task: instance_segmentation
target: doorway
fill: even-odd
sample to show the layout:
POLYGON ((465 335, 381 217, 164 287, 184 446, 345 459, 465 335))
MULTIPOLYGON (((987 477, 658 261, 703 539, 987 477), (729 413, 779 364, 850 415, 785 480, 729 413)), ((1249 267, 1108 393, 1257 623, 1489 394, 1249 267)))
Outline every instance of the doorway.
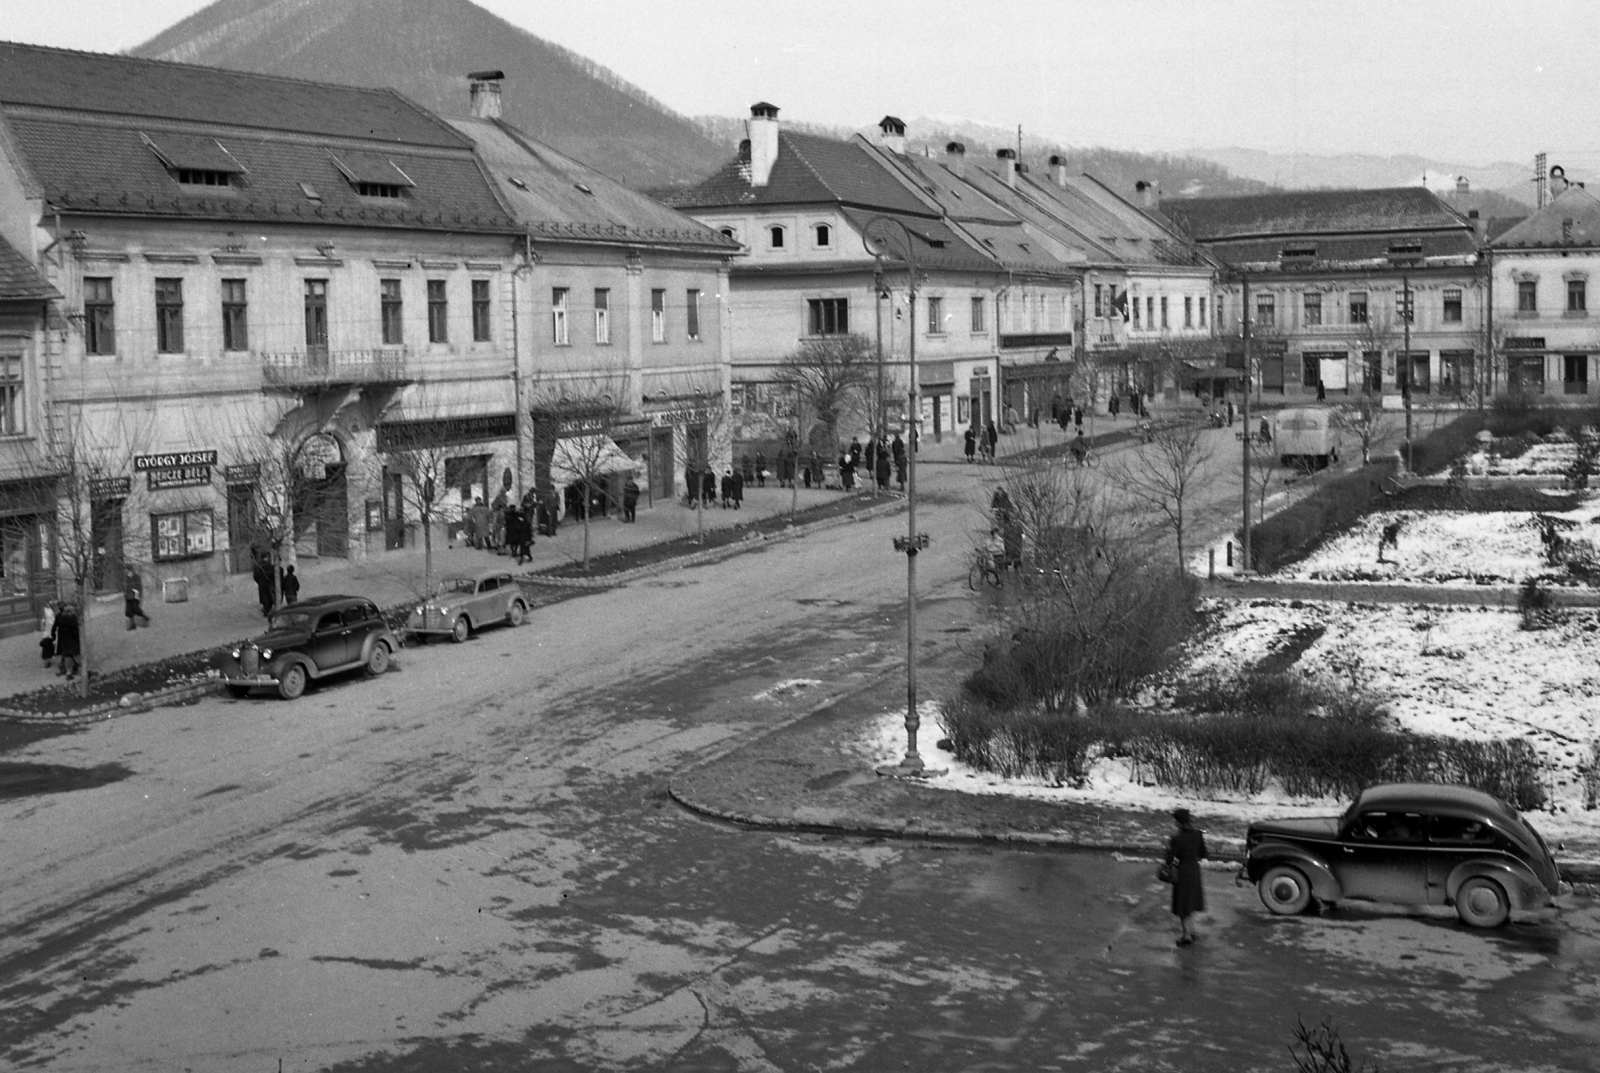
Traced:
POLYGON ((231 574, 249 573, 253 569, 252 548, 256 540, 258 525, 258 510, 256 502, 256 486, 251 484, 230 484, 227 488, 228 531, 229 547, 227 558, 228 569, 231 574))
POLYGON ((384 467, 382 479, 382 520, 385 536, 385 550, 397 550, 404 547, 406 523, 404 505, 404 475, 384 467))
POLYGON ((326 433, 318 433, 308 438, 296 453, 293 496, 296 554, 311 557, 347 557, 349 553, 349 534, 347 472, 342 446, 336 437, 326 433))
POLYGON ((1568 395, 1586 395, 1588 379, 1588 354, 1565 354, 1563 358, 1563 377, 1564 393, 1568 395))
POLYGON ((650 433, 649 456, 649 491, 653 502, 656 498, 667 502, 674 498, 674 433, 672 428, 653 428, 650 433))
POLYGON ((91 585, 96 592, 112 592, 121 590, 124 583, 124 543, 123 522, 124 498, 94 500, 91 504, 91 534, 93 549, 91 568, 91 585))

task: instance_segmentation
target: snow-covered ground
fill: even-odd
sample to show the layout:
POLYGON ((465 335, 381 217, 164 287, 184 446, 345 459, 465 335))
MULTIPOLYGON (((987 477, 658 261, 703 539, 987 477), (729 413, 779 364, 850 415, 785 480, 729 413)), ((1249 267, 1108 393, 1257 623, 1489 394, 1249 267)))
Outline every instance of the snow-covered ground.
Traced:
MULTIPOLYGON (((1600 703, 1600 611, 1571 612, 1553 628, 1524 632, 1515 613, 1481 609, 1309 602, 1258 601, 1223 605, 1213 630, 1192 648, 1185 673, 1198 673, 1252 665, 1304 626, 1324 626, 1325 632, 1301 656, 1292 670, 1343 682, 1354 680, 1384 698, 1400 727, 1414 732, 1480 739, 1524 737, 1547 764, 1552 810, 1536 819, 1546 837, 1591 839, 1600 836, 1600 811, 1585 811, 1581 766, 1589 762, 1600 703)), ((1052 786, 1038 779, 1004 779, 966 767, 933 746, 941 736, 935 706, 925 707, 920 751, 931 765, 949 769, 929 782, 936 787, 975 793, 1006 794, 1159 810, 1187 804, 1203 814, 1248 820, 1270 816, 1327 815, 1348 802, 1291 800, 1274 787, 1255 797, 1225 797, 1203 801, 1162 787, 1134 784, 1124 763, 1101 759, 1082 788, 1052 786)), ((903 713, 887 713, 864 731, 861 747, 879 763, 894 763, 904 752, 903 713)))
POLYGON ((1575 446, 1570 440, 1533 444, 1523 453, 1514 457, 1503 457, 1490 449, 1481 449, 1465 456, 1467 474, 1475 476, 1561 476, 1575 459, 1575 446))
MULTIPOLYGON (((1565 566, 1547 564, 1535 514, 1523 511, 1475 513, 1467 512, 1399 511, 1368 514, 1355 527, 1317 547, 1307 558, 1278 571, 1274 578, 1319 581, 1375 581, 1463 585, 1486 584, 1518 584, 1530 576, 1558 584, 1572 584, 1565 566), (1382 562, 1378 558, 1378 542, 1384 528, 1397 520, 1401 525, 1397 548, 1385 548, 1382 562)), ((1550 516, 1572 523, 1560 533, 1566 540, 1600 546, 1600 504, 1588 503, 1570 512, 1551 512, 1550 516)))

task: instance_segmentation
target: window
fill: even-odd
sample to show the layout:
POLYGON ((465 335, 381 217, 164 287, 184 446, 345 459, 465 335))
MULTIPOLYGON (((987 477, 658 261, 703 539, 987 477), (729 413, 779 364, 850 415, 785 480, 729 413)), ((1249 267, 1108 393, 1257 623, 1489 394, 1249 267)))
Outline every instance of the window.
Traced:
POLYGON ((1203 328, 1207 327, 1207 298, 1203 296, 1198 299, 1198 327, 1203 328))
POLYGON ((1160 325, 1162 330, 1166 330, 1170 327, 1169 316, 1169 301, 1167 296, 1160 297, 1160 325))
POLYGON ((400 345, 403 341, 402 305, 401 282, 397 279, 381 279, 380 284, 380 305, 382 342, 386 345, 400 345))
POLYGON ((973 297, 971 300, 970 329, 973 333, 986 332, 986 322, 985 301, 984 297, 973 297))
POLYGON ((609 326, 609 289, 603 288, 596 288, 594 292, 595 344, 610 345, 609 326))
POLYGON ((1495 844, 1495 836, 1493 830, 1481 821, 1464 817, 1437 815, 1431 817, 1430 840, 1437 843, 1475 845, 1487 846, 1495 844))
POLYGON ((1152 295, 1146 298, 1146 327, 1152 330, 1156 327, 1155 314, 1155 299, 1152 295))
POLYGON ((930 296, 927 300, 927 315, 928 319, 927 334, 932 335, 944 335, 944 327, 942 307, 942 297, 930 296))
POLYGON ((1363 380, 1363 389, 1369 393, 1381 393, 1383 382, 1383 358, 1382 351, 1364 351, 1362 356, 1364 373, 1363 380))
POLYGON ((568 314, 568 304, 569 288, 552 288, 552 340, 555 345, 570 345, 568 314))
POLYGON ((183 349, 183 314, 182 279, 158 278, 155 282, 157 349, 159 353, 181 353, 183 349))
POLYGON ((1533 314, 1537 312, 1537 283, 1533 280, 1523 280, 1517 282, 1517 313, 1533 314))
POLYGON ((1102 284, 1094 284, 1093 314, 1095 318, 1102 318, 1106 317, 1104 299, 1104 288, 1102 284))
POLYGON ((1349 323, 1353 325, 1369 323, 1368 301, 1367 292, 1351 292, 1348 303, 1349 313, 1349 323))
POLYGON ((0 355, 0 435, 10 436, 23 434, 26 430, 23 386, 23 368, 21 355, 0 355))
POLYGON ((1321 380, 1321 359, 1319 354, 1307 352, 1302 354, 1302 386, 1309 388, 1315 388, 1321 380))
POLYGON ((1255 322, 1257 328, 1276 328, 1275 296, 1270 294, 1258 294, 1256 298, 1257 304, 1255 322))
POLYGON ((429 343, 448 343, 448 305, 446 280, 427 280, 428 317, 429 343))
MULTIPOLYGON (((1219 324, 1226 324, 1226 318, 1225 314, 1226 300, 1225 296, 1220 295, 1216 297, 1215 306, 1215 311, 1216 319, 1219 324)), ((1202 299, 1202 327, 1203 323, 1204 304, 1202 299)))
POLYGON ((686 291, 686 332, 689 339, 697 341, 700 337, 699 316, 700 290, 692 288, 686 291))
POLYGON ((815 238, 816 246, 820 248, 826 248, 831 246, 831 227, 826 224, 818 224, 815 228, 815 238))
POLYGON ((246 281, 242 279, 223 279, 221 283, 222 305, 223 350, 228 351, 244 351, 248 349, 247 309, 246 298, 246 281))
POLYGON ((1408 288, 1395 292, 1395 315, 1397 320, 1402 323, 1414 323, 1415 293, 1408 288))
POLYGON ((327 295, 327 279, 306 279, 304 283, 304 312, 306 343, 308 352, 326 351, 328 344, 327 295))
POLYGON ((189 186, 227 187, 231 186, 231 176, 230 172, 202 169, 180 168, 175 170, 178 184, 189 186))
POLYGON ((84 304, 86 352, 90 354, 115 354, 114 309, 112 282, 109 277, 86 277, 84 281, 84 304))
POLYGON ((168 561, 208 556, 214 551, 214 531, 213 512, 207 509, 161 514, 151 514, 154 561, 168 561))
POLYGON ((785 229, 781 226, 773 226, 768 229, 769 243, 769 248, 774 249, 780 249, 785 247, 785 229))
POLYGON ((842 298, 808 300, 809 318, 809 334, 815 336, 849 334, 848 314, 848 299, 842 298))
POLYGON ((1192 296, 1185 296, 1184 301, 1184 328, 1188 329, 1194 327, 1193 312, 1194 300, 1192 296))
POLYGON ((1442 318, 1445 323, 1460 323, 1462 319, 1462 291, 1458 289, 1446 289, 1443 294, 1442 318))
POLYGON ((1141 326, 1141 306, 1138 298, 1136 297, 1131 299, 1130 303, 1132 314, 1132 327, 1138 330, 1141 326))
POLYGON ((485 342, 491 340, 490 305, 490 288, 488 280, 475 280, 471 282, 473 338, 475 342, 485 342))
POLYGON ((1586 313, 1586 281, 1581 279, 1572 279, 1567 281, 1567 304, 1566 309, 1569 314, 1581 314, 1586 313))
POLYGON ((652 289, 651 294, 651 319, 652 341, 659 343, 666 341, 665 309, 665 289, 652 289))
POLYGON ((360 196, 380 198, 397 199, 403 197, 403 191, 401 186, 397 184, 392 184, 368 182, 356 182, 356 190, 360 196))
POLYGON ((1303 295, 1303 322, 1305 326, 1320 326, 1322 322, 1322 294, 1314 292, 1309 292, 1303 295))

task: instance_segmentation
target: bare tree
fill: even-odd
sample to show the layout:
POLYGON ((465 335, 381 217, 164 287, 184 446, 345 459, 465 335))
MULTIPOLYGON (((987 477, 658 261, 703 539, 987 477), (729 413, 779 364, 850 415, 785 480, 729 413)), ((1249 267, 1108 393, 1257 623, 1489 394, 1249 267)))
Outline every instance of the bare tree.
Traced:
POLYGON ((540 468, 539 458, 549 458, 546 468, 550 485, 540 490, 540 495, 556 495, 556 478, 562 478, 561 485, 577 487, 582 495, 580 512, 583 529, 582 566, 587 571, 591 554, 591 516, 597 495, 604 494, 611 475, 627 468, 628 459, 619 458, 612 435, 627 412, 624 374, 598 371, 571 377, 550 376, 534 382, 527 394, 535 421, 536 471, 540 468))
POLYGON ((1115 480, 1125 494, 1155 512, 1163 526, 1175 535, 1179 571, 1185 568, 1185 538, 1189 498, 1211 453, 1199 425, 1185 422, 1161 426, 1152 430, 1149 441, 1126 455, 1117 469, 1115 480))
POLYGON ((374 465, 398 476, 397 487, 402 512, 415 513, 421 530, 424 552, 424 573, 422 593, 432 595, 434 588, 434 528, 437 521, 452 522, 460 519, 445 516, 459 513, 446 507, 442 499, 448 486, 447 459, 453 456, 455 449, 439 442, 412 439, 389 444, 380 461, 374 459, 374 465))
MULTIPOLYGON (((678 439, 678 467, 686 472, 692 469, 699 480, 704 480, 704 474, 711 473, 715 482, 717 468, 725 459, 731 463, 734 424, 720 386, 699 378, 692 378, 680 386, 682 395, 696 400, 695 414, 698 418, 690 434, 678 439)), ((696 511, 697 541, 703 544, 705 537, 705 511, 700 509, 696 511)), ((702 506, 700 488, 692 488, 688 490, 692 505, 702 506)))
POLYGON ((1386 434, 1388 423, 1387 416, 1379 401, 1371 396, 1363 394, 1337 408, 1334 413, 1335 420, 1339 426, 1355 435, 1361 445, 1363 465, 1370 464, 1372 447, 1386 434))
POLYGON ((839 426, 845 418, 867 404, 876 381, 875 351, 872 342, 863 335, 851 334, 807 340, 795 352, 784 359, 777 372, 776 381, 793 393, 826 429, 830 454, 839 448, 839 426))
POLYGON ((1277 445, 1270 440, 1245 430, 1245 435, 1249 436, 1248 444, 1251 457, 1250 490, 1257 499, 1257 520, 1264 519, 1266 515, 1265 506, 1273 481, 1281 474, 1281 460, 1277 445))

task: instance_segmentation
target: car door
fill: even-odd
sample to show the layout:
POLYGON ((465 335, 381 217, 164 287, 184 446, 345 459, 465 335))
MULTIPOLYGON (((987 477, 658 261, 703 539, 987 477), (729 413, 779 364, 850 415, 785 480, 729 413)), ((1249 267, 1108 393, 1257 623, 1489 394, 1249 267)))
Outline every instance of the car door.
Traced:
POLYGON ((497 575, 480 579, 476 592, 472 599, 471 615, 475 627, 493 621, 500 616, 494 606, 499 599, 500 579, 497 575))
POLYGON ((1368 810, 1355 817, 1342 835, 1340 848, 1332 863, 1345 897, 1399 903, 1425 903, 1428 899, 1427 870, 1427 817, 1421 812, 1368 810))
POLYGON ((1502 855, 1499 837, 1486 823, 1468 816, 1452 815, 1435 815, 1430 817, 1427 881, 1429 902, 1442 905, 1446 899, 1446 883, 1453 870, 1465 860, 1502 855))
POLYGON ((310 654, 319 671, 323 672, 348 661, 348 631, 341 611, 337 609, 321 613, 312 637, 310 654))

